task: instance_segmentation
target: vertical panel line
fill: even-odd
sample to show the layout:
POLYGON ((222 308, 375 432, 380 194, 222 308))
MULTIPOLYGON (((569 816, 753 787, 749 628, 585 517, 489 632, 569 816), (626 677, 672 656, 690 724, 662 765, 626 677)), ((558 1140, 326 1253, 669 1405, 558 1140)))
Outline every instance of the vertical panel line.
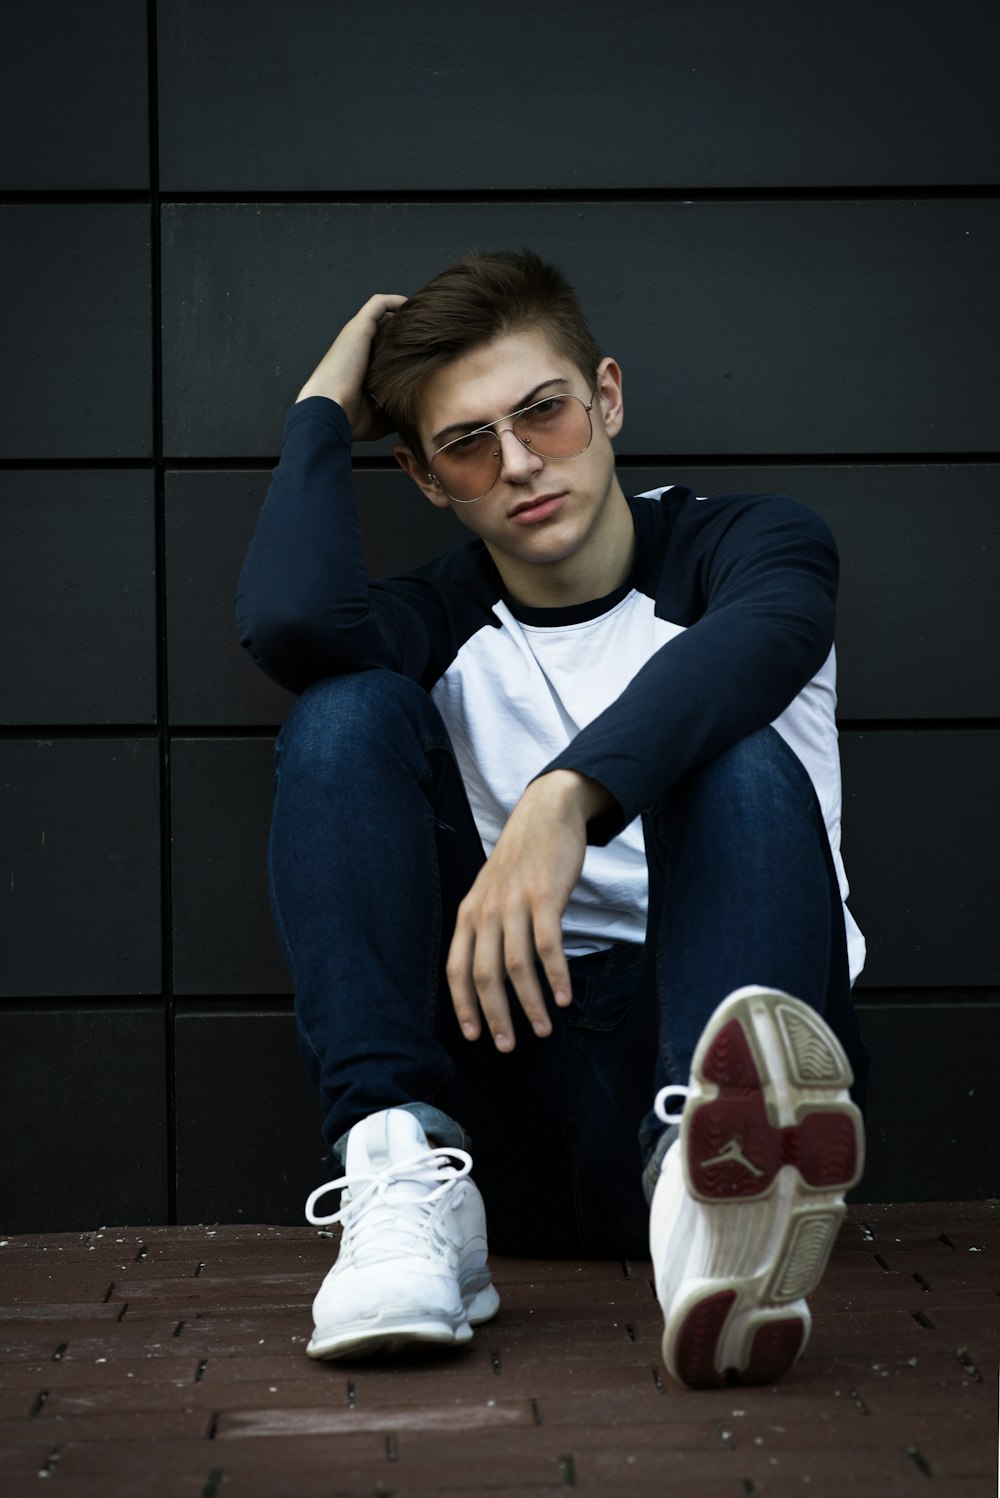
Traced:
POLYGON ((175 1002, 173 992, 172 951, 172 887, 166 558, 165 474, 163 428, 162 348, 161 211, 159 177, 157 13, 156 0, 147 0, 151 277, 153 428, 155 505, 157 674, 157 718, 159 737, 161 926, 161 980, 164 1003, 164 1052, 166 1079, 166 1154, 168 1223, 177 1222, 176 1151, 175 1002))

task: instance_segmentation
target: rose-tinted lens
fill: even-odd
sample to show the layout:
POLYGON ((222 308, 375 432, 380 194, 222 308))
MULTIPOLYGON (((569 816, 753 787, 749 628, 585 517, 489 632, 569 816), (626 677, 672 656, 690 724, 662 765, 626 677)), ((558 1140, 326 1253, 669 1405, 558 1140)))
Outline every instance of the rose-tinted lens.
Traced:
POLYGON ((577 398, 570 396, 557 396, 534 404, 518 416, 513 424, 513 429, 520 440, 541 456, 556 458, 564 458, 577 455, 588 447, 592 435, 589 414, 584 404, 577 398))
MULTIPOLYGON (((527 448, 542 457, 559 459, 577 456, 589 446, 592 436, 590 416, 586 405, 577 397, 559 395, 535 403, 519 414, 511 424, 513 432, 527 448)), ((496 482, 501 470, 500 438, 489 429, 467 434, 444 446, 432 458, 432 473, 445 493, 455 501, 470 502, 486 495, 496 482)))
POLYGON ((445 446, 434 456, 432 471, 445 492, 456 500, 467 501, 482 497, 493 485, 500 469, 497 455, 498 441, 494 433, 487 431, 469 434, 445 446))

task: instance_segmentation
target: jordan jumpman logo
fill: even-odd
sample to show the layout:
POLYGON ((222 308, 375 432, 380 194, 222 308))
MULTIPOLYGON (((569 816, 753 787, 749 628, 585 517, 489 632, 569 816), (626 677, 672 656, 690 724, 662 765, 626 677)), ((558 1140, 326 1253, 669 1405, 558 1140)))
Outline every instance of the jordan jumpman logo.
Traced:
POLYGON ((755 1166, 747 1157, 737 1139, 733 1137, 717 1156, 701 1161, 702 1169, 725 1163, 739 1163, 757 1177, 763 1176, 764 1171, 755 1166))

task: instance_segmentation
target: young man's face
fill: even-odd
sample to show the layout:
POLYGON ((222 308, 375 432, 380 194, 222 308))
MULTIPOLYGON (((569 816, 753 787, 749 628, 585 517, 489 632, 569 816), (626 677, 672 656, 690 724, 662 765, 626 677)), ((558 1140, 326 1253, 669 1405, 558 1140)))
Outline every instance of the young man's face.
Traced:
POLYGON ((418 406, 418 429, 429 463, 438 449, 464 432, 497 423, 502 466, 494 485, 473 503, 456 503, 428 474, 427 467, 407 448, 396 448, 397 459, 435 506, 453 509, 463 524, 483 538, 510 592, 527 602, 574 601, 561 597, 567 577, 592 577, 591 586, 610 591, 624 578, 617 576, 604 587, 609 565, 621 572, 616 558, 632 544, 631 516, 615 476, 611 439, 622 425, 621 373, 612 359, 604 359, 590 382, 567 357, 555 349, 544 329, 533 328, 506 334, 459 357, 426 380, 418 406), (585 450, 567 459, 547 459, 523 444, 503 417, 558 393, 573 395, 591 406, 592 439, 585 450))

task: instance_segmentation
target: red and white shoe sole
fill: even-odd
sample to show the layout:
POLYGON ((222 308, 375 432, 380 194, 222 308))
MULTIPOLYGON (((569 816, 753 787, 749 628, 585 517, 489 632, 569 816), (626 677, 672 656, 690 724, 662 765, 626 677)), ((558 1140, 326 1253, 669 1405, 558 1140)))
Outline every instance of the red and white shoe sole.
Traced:
POLYGON ((802 1352, 811 1325, 804 1297, 819 1284, 844 1213, 844 1194, 861 1177, 865 1141, 860 1113, 848 1098, 853 1074, 841 1046, 820 1016, 800 1001, 778 992, 746 987, 730 996, 713 1016, 700 1041, 692 1064, 692 1089, 682 1117, 680 1143, 687 1194, 698 1203, 705 1236, 698 1276, 685 1282, 671 1307, 663 1340, 664 1359, 672 1375, 692 1387, 769 1382, 784 1373, 802 1352))

